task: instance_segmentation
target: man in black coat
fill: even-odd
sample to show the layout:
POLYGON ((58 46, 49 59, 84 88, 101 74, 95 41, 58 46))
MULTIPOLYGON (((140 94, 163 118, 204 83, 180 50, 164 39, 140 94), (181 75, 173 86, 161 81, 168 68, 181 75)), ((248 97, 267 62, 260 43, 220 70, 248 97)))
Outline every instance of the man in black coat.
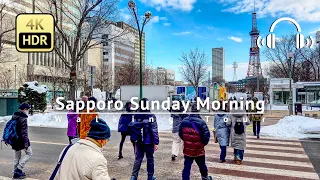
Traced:
POLYGON ((14 161, 14 173, 13 178, 24 178, 26 174, 22 172, 23 169, 25 165, 32 155, 32 150, 30 144, 30 142, 28 136, 28 128, 27 121, 28 115, 27 115, 30 108, 30 105, 26 103, 22 103, 19 107, 19 109, 17 113, 16 111, 12 117, 12 119, 17 121, 16 124, 16 130, 18 137, 18 138, 12 145, 12 150, 13 148, 15 154, 14 161), (21 151, 24 150, 26 154, 22 159, 21 155, 21 151))

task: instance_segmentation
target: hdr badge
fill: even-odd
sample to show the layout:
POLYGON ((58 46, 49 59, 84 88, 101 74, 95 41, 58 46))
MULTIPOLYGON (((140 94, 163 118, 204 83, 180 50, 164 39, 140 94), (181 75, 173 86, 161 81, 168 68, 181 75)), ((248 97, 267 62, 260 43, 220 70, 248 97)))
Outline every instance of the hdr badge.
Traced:
POLYGON ((20 52, 51 52, 54 47, 54 17, 50 14, 19 14, 16 18, 16 49, 20 52))

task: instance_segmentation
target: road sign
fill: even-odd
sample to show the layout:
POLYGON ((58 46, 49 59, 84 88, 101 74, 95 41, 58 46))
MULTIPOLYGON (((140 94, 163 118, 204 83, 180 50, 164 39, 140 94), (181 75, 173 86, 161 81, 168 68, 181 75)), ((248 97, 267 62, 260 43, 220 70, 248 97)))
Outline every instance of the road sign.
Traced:
POLYGON ((16 18, 16 49, 20 52, 51 52, 54 47, 54 17, 50 14, 19 14, 16 18))

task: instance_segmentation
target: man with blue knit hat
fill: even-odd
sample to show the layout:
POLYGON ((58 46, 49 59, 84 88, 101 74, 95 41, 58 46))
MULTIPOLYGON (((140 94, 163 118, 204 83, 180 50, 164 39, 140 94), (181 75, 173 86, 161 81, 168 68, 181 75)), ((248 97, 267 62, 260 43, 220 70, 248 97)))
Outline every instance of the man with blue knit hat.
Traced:
MULTIPOLYGON (((110 129, 104 120, 100 119, 91 120, 90 127, 91 127, 85 139, 81 139, 76 143, 70 147, 66 154, 56 175, 56 180, 77 179, 105 180, 111 180, 108 173, 107 161, 104 156, 102 152, 102 148, 106 145, 108 140, 111 136, 110 129)), ((62 154, 61 152, 59 159, 61 158, 62 154)))
POLYGON ((28 136, 28 125, 27 123, 28 113, 30 109, 31 108, 29 104, 25 103, 21 103, 17 112, 15 112, 11 119, 16 121, 16 132, 19 138, 15 140, 12 145, 12 149, 13 149, 15 154, 14 161, 14 173, 13 178, 25 178, 25 173, 22 171, 24 167, 32 155, 32 150, 30 144, 30 142, 28 136), (21 156, 22 150, 27 154, 22 158, 21 156))

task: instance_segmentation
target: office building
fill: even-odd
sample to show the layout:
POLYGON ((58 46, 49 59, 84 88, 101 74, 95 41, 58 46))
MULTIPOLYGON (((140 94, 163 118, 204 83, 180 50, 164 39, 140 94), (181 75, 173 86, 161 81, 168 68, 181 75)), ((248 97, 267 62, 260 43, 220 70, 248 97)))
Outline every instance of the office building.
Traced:
POLYGON ((215 78, 219 77, 219 76, 224 79, 225 79, 225 55, 224 48, 220 47, 222 48, 212 48, 212 77, 215 78))

